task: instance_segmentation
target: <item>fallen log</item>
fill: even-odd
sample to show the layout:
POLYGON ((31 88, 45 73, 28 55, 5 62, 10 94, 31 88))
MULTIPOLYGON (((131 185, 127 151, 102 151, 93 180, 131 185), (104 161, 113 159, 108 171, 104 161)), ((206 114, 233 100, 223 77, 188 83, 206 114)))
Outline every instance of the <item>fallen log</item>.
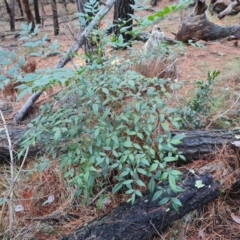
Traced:
POLYGON ((235 8, 236 9, 239 11, 240 2, 239 0, 235 0, 235 1, 228 5, 228 7, 218 15, 219 19, 221 19, 225 17, 225 16, 231 14, 235 8))
MULTIPOLYGON (((182 141, 182 144, 176 146, 184 155, 188 161, 201 158, 208 159, 218 150, 225 146, 230 146, 232 142, 237 140, 236 136, 240 134, 240 130, 195 130, 191 131, 180 131, 172 132, 172 136, 180 133, 185 135, 185 137, 182 141)), ((8 129, 9 133, 13 146, 13 150, 16 154, 19 151, 20 141, 27 130, 24 128, 18 128, 14 126, 9 126, 8 129)), ((0 129, 0 163, 9 158, 8 142, 6 136, 4 129, 0 129)), ((38 145, 30 147, 28 155, 29 157, 33 157, 42 150, 43 146, 40 142, 38 145)))
MULTIPOLYGON (((97 219, 91 222, 86 226, 80 228, 68 236, 63 237, 62 240, 84 240, 88 239, 109 240, 115 239, 116 240, 120 240, 139 239, 144 240, 159 234, 166 230, 172 223, 186 214, 195 209, 197 209, 214 200, 220 195, 221 184, 213 179, 210 174, 205 174, 199 177, 193 176, 188 176, 184 178, 181 185, 186 191, 178 195, 172 193, 170 197, 176 197, 181 201, 182 205, 177 212, 172 208, 170 202, 162 206, 159 205, 159 200, 152 201, 152 195, 148 193, 144 196, 136 201, 133 206, 129 203, 125 203, 108 214, 97 219), (198 188, 195 186, 198 179, 204 184, 204 188, 198 188)), ((162 199, 167 196, 164 195, 160 197, 162 199)))
POLYGON ((209 21, 206 16, 205 11, 207 10, 207 6, 205 2, 205 0, 197 0, 196 3, 193 13, 188 16, 181 22, 180 27, 177 34, 176 35, 176 40, 178 40, 186 43, 190 40, 198 41, 199 40, 209 41, 223 39, 221 38, 226 38, 233 35, 233 36, 237 35, 237 37, 240 33, 240 25, 224 27, 215 24, 209 21))

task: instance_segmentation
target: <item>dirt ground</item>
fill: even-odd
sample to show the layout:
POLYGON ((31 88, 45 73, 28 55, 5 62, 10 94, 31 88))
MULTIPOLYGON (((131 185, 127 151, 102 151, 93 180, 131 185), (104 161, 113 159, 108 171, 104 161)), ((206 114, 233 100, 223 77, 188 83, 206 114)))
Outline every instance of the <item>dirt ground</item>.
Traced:
MULTIPOLYGON (((21 189, 18 193, 18 197, 24 199, 30 199, 33 195, 36 199, 40 193, 46 196, 54 190, 56 198, 56 204, 51 205, 41 208, 35 205, 30 201, 25 201, 25 206, 28 210, 27 217, 22 213, 17 213, 18 227, 24 229, 27 225, 32 231, 32 236, 29 232, 29 240, 33 236, 39 240, 50 239, 59 239, 65 233, 72 231, 81 225, 85 224, 100 215, 109 211, 120 203, 126 200, 126 196, 110 197, 112 202, 111 207, 107 207, 104 212, 99 212, 95 207, 78 209, 78 203, 75 204, 75 208, 71 208, 71 213, 78 215, 78 219, 66 223, 65 226, 56 230, 53 226, 47 228, 43 226, 38 230, 37 221, 42 217, 60 209, 64 210, 68 209, 68 202, 64 201, 64 197, 70 201, 69 193, 64 185, 62 177, 57 170, 59 166, 55 161, 55 166, 51 170, 45 171, 39 175, 33 173, 26 182, 32 186, 26 186, 20 185, 21 189), (46 187, 48 182, 53 183, 51 188, 46 187), (19 220, 25 216, 25 221, 19 220), (30 217, 34 214, 34 218, 30 217)), ((218 70, 222 71, 219 77, 219 88, 226 89, 239 93, 240 89, 240 45, 235 41, 218 41, 214 42, 200 42, 204 46, 200 48, 185 45, 185 54, 178 57, 177 65, 178 69, 178 81, 184 85, 180 93, 182 98, 188 98, 190 93, 194 90, 195 85, 195 80, 206 80, 208 71, 218 70)), ((231 217, 231 211, 240 216, 240 211, 239 206, 240 200, 227 200, 220 198, 214 203, 210 204, 199 211, 195 211, 187 216, 193 220, 189 224, 186 219, 176 222, 172 228, 163 235, 153 238, 164 240, 193 240, 198 239, 211 240, 217 240, 240 239, 240 225, 233 221, 231 217)), ((65 22, 60 25, 60 34, 57 36, 53 36, 52 18, 48 17, 41 29, 40 35, 47 32, 52 41, 58 40, 61 46, 61 51, 65 52, 73 45, 76 35, 77 21, 69 21, 65 22)), ((191 8, 173 13, 161 20, 159 24, 167 37, 174 38, 172 33, 176 33, 180 22, 182 18, 190 13, 193 10, 191 8)), ((228 16, 221 20, 207 12, 207 16, 211 22, 224 26, 239 24, 239 14, 235 16, 228 16)), ((41 59, 37 59, 37 68, 53 68, 62 56, 56 56, 51 58, 41 59)), ((60 22, 62 22, 75 17, 75 15, 67 16, 64 8, 59 4, 60 22)), ((170 4, 174 4, 176 1, 161 0, 153 10, 159 11, 170 4)), ((0 47, 6 48, 16 42, 10 37, 0 42, 0 47)), ((105 17, 101 28, 107 28, 107 21, 112 22, 113 8, 105 17)), ((3 21, 0 25, 0 36, 8 30, 8 26, 3 21)), ((39 99, 37 104, 40 105, 43 101, 49 101, 50 97, 47 93, 39 99)), ((68 4, 68 13, 76 11, 76 4, 68 4)), ((84 61, 79 57, 74 60, 75 65, 83 65, 84 61)), ((24 99, 20 102, 15 104, 14 111, 20 108, 26 99, 24 99)), ((148 10, 137 13, 139 17, 151 14, 148 10)), ((44 7, 47 15, 51 15, 51 7, 48 5, 44 7)), ((17 52, 21 53, 22 49, 16 48, 17 52)), ((83 50, 79 50, 78 55, 83 54, 83 50)), ((71 63, 68 63, 66 67, 72 67, 71 63)), ((4 178, 4 174, 1 174, 0 180, 4 178)), ((141 44, 135 47, 141 49, 141 44)), ((28 167, 32 167, 31 162, 28 167)))

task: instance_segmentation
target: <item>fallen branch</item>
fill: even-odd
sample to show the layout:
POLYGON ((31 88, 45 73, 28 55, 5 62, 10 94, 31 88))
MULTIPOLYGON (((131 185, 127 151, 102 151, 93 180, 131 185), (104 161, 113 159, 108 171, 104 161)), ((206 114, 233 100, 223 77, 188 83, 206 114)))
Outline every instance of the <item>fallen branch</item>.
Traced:
POLYGON ((180 25, 180 27, 176 36, 176 39, 183 42, 187 42, 190 40, 199 40, 210 41, 217 40, 228 37, 232 36, 236 36, 240 34, 240 25, 224 27, 216 25, 208 20, 205 13, 207 6, 205 2, 205 0, 197 0, 196 3, 195 7, 194 12, 185 18, 180 25))
MULTIPOLYGON (((94 18, 90 23, 85 29, 83 32, 78 35, 77 40, 58 63, 55 68, 63 68, 74 56, 74 55, 85 42, 89 34, 92 30, 98 23, 107 13, 112 7, 114 4, 116 0, 108 0, 101 8, 94 18)), ((17 113, 14 118, 15 122, 19 123, 24 117, 28 111, 29 109, 39 97, 42 93, 42 91, 38 91, 37 93, 33 94, 30 98, 17 113)))
POLYGON ((231 14, 234 9, 238 6, 240 6, 240 2, 239 0, 235 0, 235 1, 228 5, 228 6, 225 10, 220 13, 219 12, 218 18, 221 19, 225 17, 227 15, 231 14))
POLYGON ((170 197, 163 194, 157 201, 152 201, 152 195, 148 193, 144 196, 136 201, 134 205, 127 203, 122 204, 121 206, 115 209, 110 213, 91 222, 87 225, 80 228, 68 236, 62 238, 62 240, 76 240, 74 239, 82 240, 91 239, 106 240, 117 239, 121 240, 136 239, 146 240, 165 231, 174 221, 181 218, 188 213, 193 210, 203 206, 208 203, 216 199, 220 194, 221 183, 213 180, 211 174, 205 174, 201 176, 189 176, 184 178, 182 182, 181 187, 185 189, 185 191, 179 195, 171 194, 171 197, 177 198, 181 201, 182 205, 177 212, 172 208, 170 202, 160 207, 159 201, 165 197, 170 197), (195 185, 197 180, 202 182, 204 187, 198 189, 195 185))
MULTIPOLYGON (((180 131, 172 132, 172 136, 181 133, 185 135, 185 137, 182 141, 182 144, 176 146, 183 154, 186 158, 187 162, 193 160, 201 158, 208 159, 220 149, 224 146, 231 146, 231 143, 237 140, 236 136, 240 134, 240 130, 195 130, 191 131, 180 131)), ((18 153, 20 146, 20 141, 25 133, 27 129, 14 127, 8 129, 10 137, 12 141, 13 149, 13 153, 18 153)), ((7 141, 6 136, 3 130, 0 133, 0 164, 8 159, 9 159, 9 150, 7 141)), ((42 139, 43 142, 31 147, 28 154, 29 157, 33 157, 40 153, 43 149, 44 139, 44 135, 42 139)))

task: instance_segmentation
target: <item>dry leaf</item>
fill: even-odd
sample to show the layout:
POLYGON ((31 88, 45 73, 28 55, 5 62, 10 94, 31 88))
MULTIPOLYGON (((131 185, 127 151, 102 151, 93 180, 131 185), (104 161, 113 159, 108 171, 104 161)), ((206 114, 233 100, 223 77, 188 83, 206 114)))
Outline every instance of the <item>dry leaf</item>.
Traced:
POLYGON ((240 218, 238 217, 233 213, 231 213, 231 216, 234 221, 239 224, 240 224, 240 218))

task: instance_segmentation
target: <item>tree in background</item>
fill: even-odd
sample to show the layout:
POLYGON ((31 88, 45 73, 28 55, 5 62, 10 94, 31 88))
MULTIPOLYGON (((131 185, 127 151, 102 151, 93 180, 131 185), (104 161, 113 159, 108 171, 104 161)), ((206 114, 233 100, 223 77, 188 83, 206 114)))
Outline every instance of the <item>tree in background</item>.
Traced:
POLYGON ((15 1, 13 0, 11 0, 11 5, 10 7, 7 1, 8 0, 4 0, 4 2, 6 6, 7 13, 9 14, 10 20, 10 29, 11 31, 15 31, 15 16, 14 12, 15 8, 15 1))
POLYGON ((114 6, 114 12, 113 23, 114 25, 113 30, 114 34, 118 37, 121 33, 122 34, 124 42, 128 42, 131 40, 132 36, 130 33, 130 31, 132 31, 133 20, 131 16, 132 15, 134 14, 134 9, 130 6, 133 5, 134 5, 134 0, 117 0, 114 6), (121 32, 121 29, 124 28, 124 31, 121 32))
POLYGON ((40 17, 38 4, 38 0, 35 0, 33 1, 34 5, 35 19, 37 24, 40 24, 41 22, 40 17))
POLYGON ((29 5, 29 1, 27 0, 21 0, 21 4, 24 12, 26 16, 28 24, 31 23, 32 23, 32 28, 31 30, 33 31, 35 27, 35 21, 29 5))
MULTIPOLYGON (((98 10, 98 1, 92 0, 91 1, 87 0, 76 0, 77 7, 78 11, 80 14, 80 27, 81 33, 91 21, 93 17, 94 17, 98 10)), ((91 35, 90 38, 87 39, 83 47, 84 49, 85 54, 87 58, 86 61, 88 63, 92 61, 94 56, 94 50, 96 47, 97 41, 100 39, 91 39, 91 35)))
POLYGON ((52 14, 53 18, 54 34, 55 36, 59 34, 59 27, 58 16, 57 7, 56 0, 51 0, 52 14))

